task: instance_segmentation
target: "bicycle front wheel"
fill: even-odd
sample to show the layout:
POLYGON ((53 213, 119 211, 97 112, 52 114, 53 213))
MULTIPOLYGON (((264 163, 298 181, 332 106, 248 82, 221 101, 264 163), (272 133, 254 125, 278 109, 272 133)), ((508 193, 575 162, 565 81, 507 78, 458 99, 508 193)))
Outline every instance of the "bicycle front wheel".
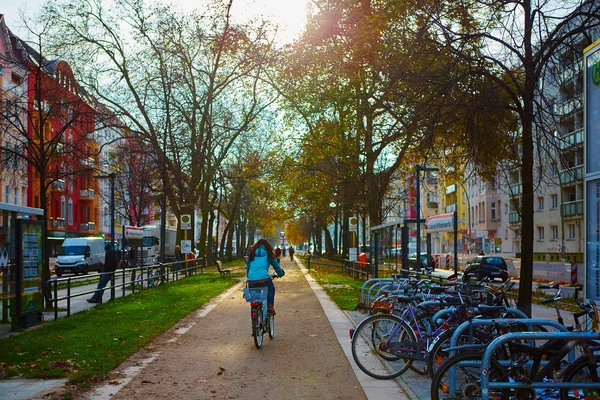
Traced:
POLYGON ((263 346, 263 315, 261 307, 257 307, 252 311, 256 313, 256 315, 252 317, 252 325, 253 337, 256 348, 259 349, 263 346))
POLYGON ((561 389, 560 396, 561 400, 574 399, 595 399, 600 397, 600 382, 599 375, 600 355, 595 355, 593 364, 589 363, 588 357, 584 355, 578 358, 566 368, 563 374, 562 382, 573 382, 572 388, 568 389, 561 389), (577 388, 577 382, 598 383, 598 388, 577 388))
POLYGON ((414 335, 409 326, 395 315, 379 314, 367 318, 358 325, 352 337, 352 354, 357 365, 366 374, 377 379, 392 379, 402 374, 410 367, 412 360, 401 357, 403 343, 406 344, 415 342, 414 335))

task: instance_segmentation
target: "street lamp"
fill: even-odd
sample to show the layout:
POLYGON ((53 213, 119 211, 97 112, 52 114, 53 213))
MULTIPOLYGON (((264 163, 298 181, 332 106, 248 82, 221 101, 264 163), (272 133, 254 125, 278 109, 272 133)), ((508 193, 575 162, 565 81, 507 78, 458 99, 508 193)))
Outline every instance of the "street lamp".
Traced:
POLYGON ((425 165, 415 164, 416 182, 416 215, 417 223, 416 234, 417 238, 416 249, 416 256, 417 272, 420 272, 421 266, 420 246, 421 242, 421 238, 420 227, 421 223, 420 212, 420 171, 426 172, 430 172, 439 171, 438 168, 425 165))
POLYGON ((96 175, 95 178, 100 179, 110 179, 110 188, 111 194, 110 201, 111 219, 110 223, 111 229, 110 233, 111 247, 114 247, 113 243, 114 243, 115 234, 114 229, 115 207, 114 183, 116 174, 113 172, 105 175, 96 175))

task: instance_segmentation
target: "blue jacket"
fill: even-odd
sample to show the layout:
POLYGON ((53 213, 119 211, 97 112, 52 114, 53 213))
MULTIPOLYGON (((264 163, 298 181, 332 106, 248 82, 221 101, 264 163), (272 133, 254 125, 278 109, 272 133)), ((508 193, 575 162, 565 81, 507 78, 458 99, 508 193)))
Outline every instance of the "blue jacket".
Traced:
POLYGON ((284 270, 280 266, 275 258, 269 260, 267 251, 263 245, 260 245, 255 251, 255 256, 253 261, 250 261, 249 256, 246 262, 247 280, 251 281, 267 279, 270 277, 269 271, 269 267, 273 266, 278 276, 281 277, 285 275, 284 270))

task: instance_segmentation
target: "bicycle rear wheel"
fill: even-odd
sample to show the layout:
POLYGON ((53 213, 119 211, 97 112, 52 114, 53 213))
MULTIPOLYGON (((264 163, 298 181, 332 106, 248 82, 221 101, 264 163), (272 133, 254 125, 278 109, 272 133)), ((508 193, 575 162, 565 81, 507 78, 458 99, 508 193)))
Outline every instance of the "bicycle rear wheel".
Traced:
POLYGON ((402 343, 409 344, 415 341, 414 335, 408 325, 403 323, 401 319, 393 315, 380 314, 369 317, 361 322, 356 329, 352 338, 352 354, 357 365, 366 374, 377 379, 392 379, 402 374, 410 367, 412 360, 403 358, 397 354, 402 352, 402 343))
POLYGON ((269 336, 270 340, 271 339, 273 338, 275 334, 274 323, 274 315, 269 315, 268 314, 266 324, 267 322, 267 329, 269 336))
MULTIPOLYGON (((461 353, 445 361, 436 373, 435 377, 432 381, 430 394, 431 400, 447 399, 478 400, 481 396, 481 372, 480 372, 482 357, 482 353, 461 353)), ((506 381, 504 370, 500 364, 495 360, 491 360, 489 372, 490 381, 506 381)), ((489 390, 489 398, 505 400, 509 398, 509 391, 495 390, 489 390)))
POLYGON ((261 348, 263 344, 263 316, 262 307, 258 306, 259 307, 253 307, 252 314, 252 329, 254 342, 257 349, 261 348))
POLYGON ((600 371, 599 367, 600 363, 600 355, 594 355, 595 361, 593 365, 589 364, 587 356, 581 356, 568 366, 563 373, 563 382, 574 382, 573 387, 569 389, 561 389, 560 394, 560 398, 563 400, 578 399, 595 399, 600 397, 600 381, 599 377, 600 371), (584 382, 588 383, 593 382, 598 383, 598 388, 581 389, 577 387, 577 382, 584 382))

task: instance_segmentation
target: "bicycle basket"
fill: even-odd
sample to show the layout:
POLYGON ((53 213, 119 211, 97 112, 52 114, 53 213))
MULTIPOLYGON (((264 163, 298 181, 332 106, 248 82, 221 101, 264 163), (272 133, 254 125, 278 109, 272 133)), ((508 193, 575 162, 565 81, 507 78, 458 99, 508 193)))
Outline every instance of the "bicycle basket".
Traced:
POLYGON ((262 302, 266 301, 268 292, 268 288, 266 287, 259 287, 255 288, 244 288, 244 297, 247 303, 248 302, 262 302))

